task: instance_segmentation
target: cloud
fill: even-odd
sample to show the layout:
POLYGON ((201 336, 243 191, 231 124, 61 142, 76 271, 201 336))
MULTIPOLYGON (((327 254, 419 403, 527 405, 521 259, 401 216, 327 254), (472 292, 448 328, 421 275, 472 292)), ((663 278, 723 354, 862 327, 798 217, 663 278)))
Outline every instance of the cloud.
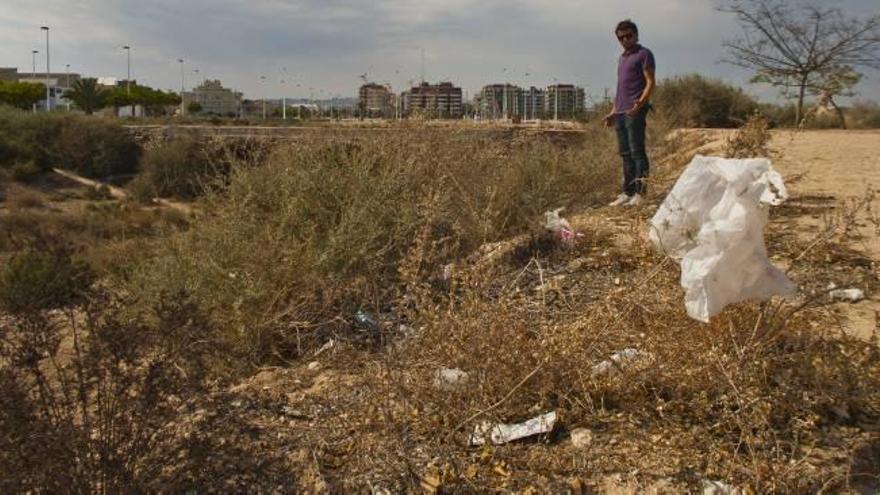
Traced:
MULTIPOLYGON (((142 82, 164 88, 180 88, 180 69, 177 58, 185 59, 187 85, 194 83, 196 67, 200 77, 216 78, 251 95, 281 95, 280 79, 292 80, 287 92, 291 95, 306 95, 309 88, 322 89, 328 94, 354 95, 362 73, 377 81, 390 83, 397 89, 420 77, 423 49, 427 79, 451 79, 472 93, 484 84, 504 80, 520 84, 547 85, 554 78, 587 86, 596 95, 613 86, 618 48, 611 32, 615 22, 631 16, 640 26, 643 42, 656 53, 660 76, 696 71, 744 84, 747 72, 717 62, 723 57, 722 41, 739 33, 733 18, 717 11, 713 0, 623 0, 617 1, 543 0, 248 0, 4 0, 0 8, 0 64, 30 68, 30 50, 42 49, 41 24, 51 25, 53 67, 57 70, 69 62, 73 70, 97 76, 125 76, 124 43, 132 46, 132 74, 142 82)), ((845 0, 841 6, 856 14, 877 11, 871 0, 845 0)), ((864 97, 880 98, 876 72, 860 88, 864 97)))

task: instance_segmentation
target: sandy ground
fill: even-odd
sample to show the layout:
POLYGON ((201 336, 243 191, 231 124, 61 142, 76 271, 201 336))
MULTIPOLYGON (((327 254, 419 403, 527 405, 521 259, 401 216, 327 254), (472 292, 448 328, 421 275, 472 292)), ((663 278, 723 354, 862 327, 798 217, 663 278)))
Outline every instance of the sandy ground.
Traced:
MULTIPOLYGON (((801 133, 782 132, 774 134, 772 146, 782 154, 774 165, 786 178, 794 195, 807 196, 833 196, 836 201, 846 204, 859 201, 872 191, 880 191, 880 131, 810 131, 801 133)), ((874 201, 872 205, 875 209, 864 208, 857 216, 852 241, 854 246, 875 261, 875 270, 880 270, 880 225, 877 224, 880 202, 874 201)), ((880 294, 868 294, 869 298, 859 303, 846 305, 843 309, 848 319, 849 331, 865 339, 880 332, 880 294)), ((800 220, 806 236, 814 234, 824 221, 818 214, 800 220)))
MULTIPOLYGON (((791 199, 832 206, 838 213, 864 199, 871 191, 880 192, 880 130, 860 131, 824 130, 795 132, 785 130, 773 132, 771 147, 777 154, 773 159, 773 165, 784 176, 791 199)), ((875 261, 875 270, 880 270, 880 196, 861 210, 857 214, 851 237, 851 246, 875 261)), ((880 333, 880 294, 867 294, 867 299, 855 304, 842 304, 842 310, 848 319, 847 330, 865 339, 880 333)), ((820 234, 828 219, 828 212, 818 212, 802 216, 796 221, 806 239, 820 234)), ((719 150, 727 135, 728 131, 702 131, 712 136, 712 142, 701 149, 704 154, 713 154, 719 150)))

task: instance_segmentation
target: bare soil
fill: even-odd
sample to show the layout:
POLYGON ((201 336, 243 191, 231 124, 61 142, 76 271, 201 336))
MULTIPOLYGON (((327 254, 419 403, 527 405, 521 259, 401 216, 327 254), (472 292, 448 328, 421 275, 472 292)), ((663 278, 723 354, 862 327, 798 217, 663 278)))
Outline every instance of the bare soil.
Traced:
MULTIPOLYGON (((773 166, 784 176, 790 199, 786 207, 786 219, 775 224, 792 229, 802 239, 811 240, 823 230, 842 209, 852 208, 880 190, 880 130, 809 130, 805 131, 775 130, 771 144, 773 166)), ((880 268, 880 212, 867 201, 856 214, 852 227, 847 233, 849 247, 869 259, 876 274, 880 268)), ((841 303, 838 309, 843 317, 842 324, 852 334, 867 339, 880 332, 880 295, 871 293, 864 287, 846 284, 846 279, 836 283, 842 288, 857 288, 866 292, 866 299, 855 304, 841 303)), ((693 133, 704 136, 708 142, 698 151, 704 154, 718 154, 732 131, 724 130, 694 130, 693 133)))

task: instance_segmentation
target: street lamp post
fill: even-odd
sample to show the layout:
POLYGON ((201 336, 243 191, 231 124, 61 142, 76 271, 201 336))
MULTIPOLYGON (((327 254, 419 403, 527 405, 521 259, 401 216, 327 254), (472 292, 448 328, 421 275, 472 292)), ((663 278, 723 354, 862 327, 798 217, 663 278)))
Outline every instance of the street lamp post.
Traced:
POLYGON ((131 48, 128 44, 122 47, 126 51, 127 57, 127 76, 126 83, 127 95, 130 95, 131 68, 131 60, 130 56, 131 48))
POLYGON ((286 67, 282 67, 282 71, 284 75, 284 79, 281 80, 282 90, 283 94, 282 95, 282 119, 286 121, 286 85, 287 71, 286 67))
MULTIPOLYGON (((66 70, 66 88, 69 92, 70 88, 70 64, 66 64, 65 66, 66 70)), ((71 103, 69 98, 65 98, 66 102, 66 107, 68 112, 70 111, 71 103)))
MULTIPOLYGON (((200 69, 196 68, 192 71, 194 72, 196 81, 194 82, 194 86, 193 90, 195 102, 201 106, 201 102, 199 97, 199 93, 198 88, 200 87, 196 84, 200 84, 200 69)), ((199 110, 203 111, 204 109, 199 110)))
POLYGON ((185 117, 185 104, 184 100, 185 82, 184 61, 181 57, 178 61, 180 65, 181 83, 181 92, 180 90, 181 106, 180 111, 181 117, 185 117))
POLYGON ((502 108, 503 120, 507 120, 508 116, 508 112, 507 89, 507 79, 506 75, 507 69, 503 67, 502 71, 505 75, 503 84, 502 97, 503 99, 502 104, 502 108))
POLYGON ((50 62, 49 39, 49 26, 43 26, 40 28, 46 32, 46 75, 45 79, 46 83, 46 108, 47 112, 51 111, 51 101, 50 76, 50 62))
POLYGON ((266 114, 266 99, 265 84, 266 76, 262 75, 264 76, 260 76, 262 89, 262 116, 263 120, 266 120, 267 115, 266 114))
MULTIPOLYGON (((36 55, 39 53, 38 50, 32 50, 32 79, 36 81, 36 55)), ((32 106, 32 109, 33 113, 36 113, 37 104, 35 102, 32 106)))
MULTIPOLYGON (((282 93, 282 120, 286 121, 286 93, 282 93)), ((286 81, 282 79, 281 82, 282 87, 282 91, 285 92, 286 90, 286 81)))
MULTIPOLYGON (((126 89, 126 93, 130 100, 130 93, 131 71, 131 58, 130 56, 131 48, 128 44, 122 47, 126 51, 127 57, 127 68, 126 89)), ((131 112, 129 116, 134 117, 135 109, 134 103, 130 101, 130 106, 131 112)))
POLYGON ((557 78, 553 78, 554 84, 555 82, 554 89, 554 95, 555 99, 554 108, 554 121, 558 122, 558 117, 559 95, 559 86, 557 78))

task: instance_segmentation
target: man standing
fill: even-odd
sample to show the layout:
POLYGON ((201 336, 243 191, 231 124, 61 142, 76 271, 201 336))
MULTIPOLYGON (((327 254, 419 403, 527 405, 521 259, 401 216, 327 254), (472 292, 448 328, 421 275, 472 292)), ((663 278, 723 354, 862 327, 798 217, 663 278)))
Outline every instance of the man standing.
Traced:
POLYGON ((628 19, 619 23, 615 29, 615 34, 623 49, 618 64, 618 76, 616 96, 613 110, 603 119, 606 127, 614 127, 617 134, 619 150, 623 163, 623 192, 610 205, 641 205, 646 190, 649 165, 645 144, 646 115, 650 107, 649 100, 655 86, 655 61, 652 52, 639 44, 638 29, 635 23, 628 19))

